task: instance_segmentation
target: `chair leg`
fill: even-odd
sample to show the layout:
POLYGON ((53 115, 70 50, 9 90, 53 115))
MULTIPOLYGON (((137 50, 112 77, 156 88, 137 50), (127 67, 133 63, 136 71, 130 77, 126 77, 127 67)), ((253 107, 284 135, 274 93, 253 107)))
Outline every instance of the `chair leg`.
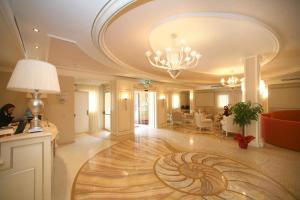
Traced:
POLYGON ((225 131, 226 135, 226 137, 228 137, 228 133, 229 132, 225 131))

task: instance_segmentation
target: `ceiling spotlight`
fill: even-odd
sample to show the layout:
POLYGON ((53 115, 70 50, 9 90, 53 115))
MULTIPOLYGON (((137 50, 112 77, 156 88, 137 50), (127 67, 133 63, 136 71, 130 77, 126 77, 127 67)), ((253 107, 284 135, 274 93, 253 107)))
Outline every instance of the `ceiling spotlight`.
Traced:
POLYGON ((35 46, 35 49, 38 49, 39 47, 40 46, 35 46))
POLYGON ((34 33, 35 32, 39 32, 39 30, 37 28, 33 28, 34 33))

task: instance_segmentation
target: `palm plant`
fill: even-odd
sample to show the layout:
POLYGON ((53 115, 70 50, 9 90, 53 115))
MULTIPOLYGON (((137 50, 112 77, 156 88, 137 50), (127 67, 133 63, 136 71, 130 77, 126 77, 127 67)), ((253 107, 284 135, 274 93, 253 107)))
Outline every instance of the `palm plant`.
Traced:
POLYGON ((257 103, 253 104, 249 101, 246 102, 239 102, 232 106, 230 109, 231 112, 234 113, 234 123, 239 125, 242 129, 242 135, 244 138, 245 134, 245 126, 250 125, 252 120, 258 121, 258 114, 261 114, 263 111, 262 105, 261 105, 257 103))

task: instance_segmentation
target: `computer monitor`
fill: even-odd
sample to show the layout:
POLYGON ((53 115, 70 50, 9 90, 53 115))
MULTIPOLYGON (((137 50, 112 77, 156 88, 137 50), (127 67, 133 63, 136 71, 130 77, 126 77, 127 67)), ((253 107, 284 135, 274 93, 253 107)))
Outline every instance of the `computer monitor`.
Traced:
POLYGON ((15 132, 15 134, 23 133, 24 130, 26 126, 27 122, 27 120, 22 120, 24 121, 20 121, 17 128, 15 132))

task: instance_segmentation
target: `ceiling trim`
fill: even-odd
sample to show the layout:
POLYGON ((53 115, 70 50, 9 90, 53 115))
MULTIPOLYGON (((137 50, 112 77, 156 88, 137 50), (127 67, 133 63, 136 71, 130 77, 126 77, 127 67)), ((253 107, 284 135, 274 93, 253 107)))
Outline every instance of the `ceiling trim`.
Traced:
MULTIPOLYGON (((106 44, 105 39, 105 34, 111 21, 115 15, 119 13, 123 9, 135 2, 134 0, 125 0, 121 1, 108 1, 104 7, 100 11, 96 17, 94 21, 91 33, 92 40, 94 45, 100 52, 102 54, 122 68, 124 69, 130 70, 131 73, 137 73, 146 78, 151 78, 154 80, 161 80, 167 78, 155 74, 142 71, 136 68, 125 63, 116 57, 109 49, 106 44)), ((154 28, 158 26, 169 21, 184 17, 212 17, 230 19, 243 20, 251 22, 264 28, 269 32, 274 45, 273 50, 273 54, 269 57, 263 59, 262 66, 270 62, 278 55, 280 48, 280 43, 278 34, 269 26, 254 18, 244 15, 234 13, 224 12, 186 12, 188 13, 183 13, 166 18, 162 20, 152 28, 154 28)), ((180 79, 176 81, 181 81, 180 79)), ((148 39, 148 43, 150 42, 148 39)))
MULTIPOLYGON (((281 44, 279 37, 279 36, 276 31, 266 24, 252 17, 240 14, 227 12, 188 12, 184 13, 179 13, 181 14, 171 16, 161 20, 160 22, 152 26, 151 30, 153 30, 159 26, 163 24, 180 18, 195 17, 212 17, 226 19, 244 20, 255 24, 264 28, 269 32, 275 45, 273 49, 273 53, 270 58, 263 58, 264 61, 261 63, 261 67, 262 66, 270 62, 275 59, 278 54, 280 50, 281 44)), ((149 39, 148 41, 148 45, 151 46, 149 39)), ((150 34, 148 35, 151 35, 151 31, 150 34)))
POLYGON ((20 48, 20 52, 21 52, 23 57, 26 57, 26 51, 20 32, 16 23, 15 17, 13 12, 7 0, 4 0, 0 1, 0 13, 6 22, 9 28, 9 30, 16 39, 17 43, 18 44, 20 48))
MULTIPOLYGON (((113 55, 108 48, 105 42, 105 33, 108 27, 109 23, 113 18, 116 15, 122 10, 130 5, 135 2, 137 1, 135 0, 109 0, 105 5, 99 12, 94 21, 91 31, 91 35, 92 41, 94 45, 99 51, 99 52, 118 65, 120 69, 126 69, 131 71, 128 71, 132 73, 139 74, 140 78, 144 78, 156 80, 165 80, 166 78, 167 77, 158 76, 151 73, 147 73, 143 71, 137 69, 123 62, 113 55)), ((170 81, 172 80, 167 80, 170 81)))
POLYGON ((124 8, 135 2, 137 0, 109 0, 102 8, 99 12, 94 20, 91 31, 91 36, 93 44, 99 49, 100 49, 99 42, 100 34, 102 34, 104 28, 106 31, 108 24, 108 22, 117 14, 124 8))
MULTIPOLYGON (((167 82, 174 83, 175 81, 167 77, 159 76, 152 73, 148 73, 137 69, 125 63, 118 59, 115 55, 111 53, 105 42, 105 34, 109 24, 113 17, 117 15, 120 11, 124 9, 136 1, 137 0, 109 0, 105 5, 99 12, 95 19, 91 30, 91 34, 93 45, 98 49, 101 54, 105 56, 110 60, 118 65, 120 69, 125 69, 129 70, 127 75, 129 76, 138 77, 135 75, 130 75, 130 73, 137 74, 140 76, 138 78, 150 79, 154 80, 167 82)), ((177 83, 185 83, 185 80, 176 80, 177 83)))

